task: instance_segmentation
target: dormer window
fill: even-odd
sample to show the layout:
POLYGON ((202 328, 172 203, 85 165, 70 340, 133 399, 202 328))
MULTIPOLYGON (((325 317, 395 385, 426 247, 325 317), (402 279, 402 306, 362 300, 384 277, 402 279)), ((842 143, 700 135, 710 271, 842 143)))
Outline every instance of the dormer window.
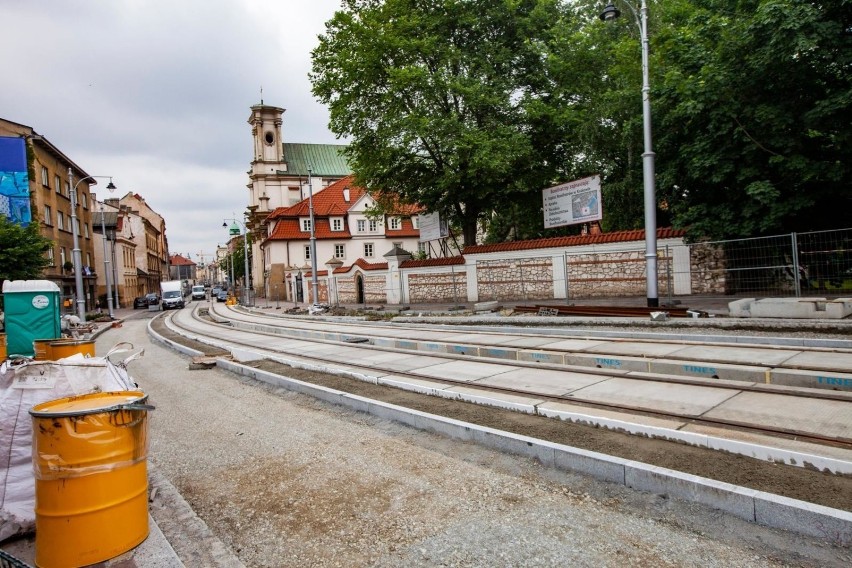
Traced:
POLYGON ((302 230, 302 231, 307 232, 311 231, 311 220, 308 218, 301 220, 302 230))
POLYGON ((401 222, 400 218, 396 217, 393 217, 389 219, 389 229, 392 230, 400 230, 401 228, 401 222))
POLYGON ((342 231, 343 229, 343 220, 340 218, 332 218, 331 221, 331 227, 332 231, 342 231))
POLYGON ((419 217, 417 216, 412 216, 411 219, 413 228, 415 229, 419 229, 419 217))

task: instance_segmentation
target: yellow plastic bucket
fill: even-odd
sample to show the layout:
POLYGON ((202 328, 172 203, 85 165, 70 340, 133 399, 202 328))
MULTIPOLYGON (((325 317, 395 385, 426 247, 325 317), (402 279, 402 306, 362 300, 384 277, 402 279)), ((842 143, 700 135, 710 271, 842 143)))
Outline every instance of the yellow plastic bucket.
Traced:
POLYGON ((154 408, 146 404, 147 396, 141 390, 84 394, 41 403, 29 410, 33 420, 33 462, 35 478, 35 508, 36 520, 35 563, 40 568, 65 568, 84 566, 113 558, 133 548, 145 540, 149 532, 147 488, 148 411, 154 408))
POLYGON ((7 351, 7 341, 5 333, 0 333, 0 362, 6 359, 8 354, 7 351))
POLYGON ((50 360, 55 360, 71 356, 77 354, 82 354, 87 357, 95 357, 95 340, 71 340, 59 340, 49 343, 50 360))
POLYGON ((51 360, 50 343, 59 341, 59 338, 53 338, 51 339, 39 339, 33 340, 34 358, 36 360, 51 360))

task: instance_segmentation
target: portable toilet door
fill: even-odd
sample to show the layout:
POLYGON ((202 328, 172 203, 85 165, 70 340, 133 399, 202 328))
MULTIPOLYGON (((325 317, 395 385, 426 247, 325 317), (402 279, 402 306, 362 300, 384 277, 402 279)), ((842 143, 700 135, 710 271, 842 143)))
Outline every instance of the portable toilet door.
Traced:
POLYGON ((60 303, 60 288, 54 283, 47 280, 16 280, 3 282, 5 329, 7 337, 7 351, 9 356, 16 355, 31 357, 35 355, 33 341, 37 339, 49 339, 61 337, 60 303))

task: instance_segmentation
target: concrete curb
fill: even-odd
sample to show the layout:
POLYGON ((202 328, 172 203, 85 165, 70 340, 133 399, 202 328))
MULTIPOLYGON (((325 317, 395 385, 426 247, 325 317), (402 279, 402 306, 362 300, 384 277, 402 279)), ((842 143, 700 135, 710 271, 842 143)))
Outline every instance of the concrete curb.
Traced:
MULTIPOLYGON (((708 506, 757 524, 819 538, 840 546, 852 545, 852 513, 809 503, 645 464, 479 426, 376 401, 266 372, 219 358, 216 366, 234 373, 378 417, 461 440, 475 442, 497 450, 536 459, 546 466, 580 473, 642 491, 668 495, 708 506)), ((149 333, 159 341, 187 355, 197 355, 201 352, 187 348, 156 334, 149 324, 149 333)))

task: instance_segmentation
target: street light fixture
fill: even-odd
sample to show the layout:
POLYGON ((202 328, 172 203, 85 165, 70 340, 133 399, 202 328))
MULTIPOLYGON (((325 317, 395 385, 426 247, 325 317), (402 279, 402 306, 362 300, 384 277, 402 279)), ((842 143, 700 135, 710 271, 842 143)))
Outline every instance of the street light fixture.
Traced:
MULTIPOLYGON (((656 203, 655 194, 655 154, 652 150, 652 136, 649 73, 649 43, 647 26, 648 12, 646 0, 640 0, 640 8, 638 12, 627 0, 622 0, 632 12, 639 28, 641 43, 643 83, 642 87, 644 144, 643 161, 643 171, 646 259, 646 283, 648 307, 659 307, 657 284, 658 277, 657 252, 656 203)), ((602 21, 612 21, 622 14, 611 1, 599 16, 602 21)))
POLYGON ((229 228, 229 234, 232 236, 236 236, 240 234, 240 226, 243 230, 244 252, 244 271, 245 269, 244 279, 243 306, 249 306, 249 294, 250 280, 248 254, 247 235, 247 229, 246 224, 234 218, 233 218, 223 220, 223 227, 228 227, 227 221, 233 221, 229 228))
MULTIPOLYGON (((110 278, 110 258, 107 247, 108 237, 105 224, 105 213, 103 201, 100 204, 102 234, 104 245, 104 268, 107 292, 107 296, 108 312, 110 319, 114 319, 114 309, 113 293, 110 278)), ((110 192, 115 191, 116 187, 112 182, 112 178, 106 187, 110 192)), ((113 231, 113 248, 115 245, 115 228, 113 231)))
MULTIPOLYGON (((72 257, 72 261, 75 273, 75 283, 77 310, 81 323, 86 323, 85 308, 86 302, 83 285, 81 250, 79 243, 79 223, 76 211, 77 209, 77 187, 84 181, 97 178, 110 179, 106 189, 115 190, 116 186, 112 182, 112 176, 87 176, 80 179, 74 184, 72 168, 68 166, 68 175, 70 191, 71 209, 72 235, 73 242, 72 257)), ((112 312, 111 303, 110 301, 110 313, 112 312)))

